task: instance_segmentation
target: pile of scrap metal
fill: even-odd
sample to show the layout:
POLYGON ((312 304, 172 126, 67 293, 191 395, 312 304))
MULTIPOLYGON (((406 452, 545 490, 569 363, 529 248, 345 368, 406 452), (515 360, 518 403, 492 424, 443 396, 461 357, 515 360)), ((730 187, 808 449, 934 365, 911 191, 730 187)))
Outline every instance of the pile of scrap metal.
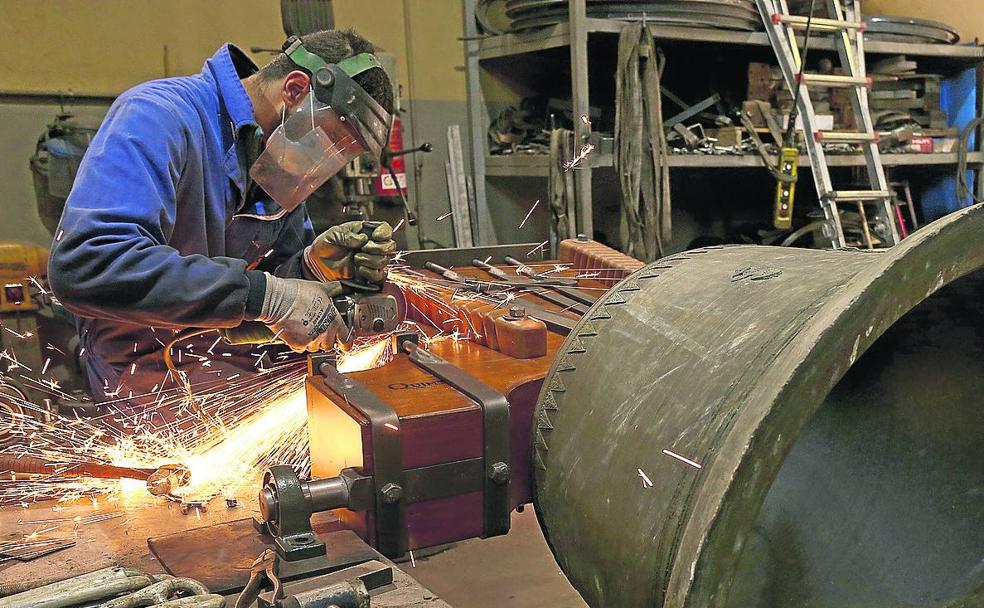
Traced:
MULTIPOLYGON (((195 580, 160 574, 152 575, 128 568, 111 567, 49 584, 33 589, 20 590, 15 586, 0 587, 0 608, 79 608, 96 605, 102 608, 139 608, 147 606, 160 606, 164 608, 223 608, 225 601, 220 595, 213 594, 203 585, 195 580)), ((23 586, 31 586, 29 581, 23 586)))
MULTIPOLYGON (((375 560, 296 581, 282 579, 280 573, 281 560, 273 550, 266 549, 244 569, 245 581, 233 592, 218 587, 214 593, 204 584, 192 578, 142 572, 134 569, 115 566, 34 587, 34 581, 0 586, 0 608, 262 608, 369 608, 375 597, 395 590, 392 567, 375 560)), ((201 564, 210 564, 211 553, 194 556, 201 564)), ((295 578, 288 568, 287 579, 295 578)), ((394 602, 394 593, 385 599, 394 602)))
POLYGON ((530 154, 549 154, 551 122, 555 125, 566 123, 568 129, 572 119, 569 115, 569 101, 567 112, 563 111, 560 100, 551 100, 544 103, 544 98, 532 97, 523 99, 520 104, 507 107, 491 122, 488 131, 490 154, 495 155, 530 154))
MULTIPOLYGON (((944 130, 948 128, 948 120, 942 106, 942 75, 920 72, 918 63, 903 56, 893 56, 874 63, 870 67, 869 72, 872 78, 872 88, 868 98, 876 128, 881 131, 889 131, 902 128, 910 128, 918 132, 923 129, 944 130)), ((934 152, 931 145, 928 150, 924 149, 914 151, 934 152)), ((949 152, 953 150, 936 150, 940 152, 949 152)), ((956 137, 955 131, 951 137, 956 137)))
MULTIPOLYGON (((880 132, 879 148, 882 152, 901 153, 953 152, 958 132, 948 127, 947 118, 941 103, 942 75, 918 72, 918 63, 903 56, 892 56, 873 63, 869 70, 872 81, 869 103, 876 129, 880 132)), ((770 122, 782 123, 791 110, 793 103, 778 66, 753 62, 748 66, 748 87, 743 112, 744 121, 757 129, 768 128, 770 122)), ((855 130, 856 126, 849 98, 842 89, 812 90, 814 108, 818 118, 835 130, 855 130)), ((858 154, 858 146, 850 144, 824 144, 825 153, 858 154)), ((829 61, 823 58, 816 67, 819 73, 835 73, 829 61)))
MULTIPOLYGON (((745 31, 753 31, 762 29, 761 19, 753 0, 664 0, 656 2, 649 0, 586 0, 587 16, 593 18, 628 20, 644 20, 651 23, 675 26, 716 28, 745 31)), ((500 34, 556 25, 568 21, 568 0, 477 0, 477 18, 484 31, 491 34, 500 34)))

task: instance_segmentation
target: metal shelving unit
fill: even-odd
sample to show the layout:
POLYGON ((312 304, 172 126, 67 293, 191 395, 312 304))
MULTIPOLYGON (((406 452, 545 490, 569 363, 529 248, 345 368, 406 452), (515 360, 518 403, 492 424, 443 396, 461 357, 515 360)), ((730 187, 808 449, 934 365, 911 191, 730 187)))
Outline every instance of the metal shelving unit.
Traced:
MULTIPOLYGON (((587 115, 590 105, 588 64, 590 37, 620 34, 627 22, 586 17, 586 0, 569 0, 569 22, 526 32, 492 36, 479 36, 474 17, 474 0, 462 0, 464 8, 466 57, 471 141, 471 158, 475 181, 476 207, 487 210, 484 184, 486 177, 547 177, 549 158, 536 155, 492 156, 487 153, 486 145, 488 121, 483 106, 480 83, 481 62, 569 47, 573 110, 574 116, 587 115)), ((937 63, 944 62, 956 69, 976 68, 978 73, 977 115, 984 115, 984 47, 975 45, 959 46, 878 41, 868 41, 866 45, 866 55, 904 55, 916 59, 931 59, 937 63)), ((745 47, 770 47, 769 39, 764 32, 747 32, 650 24, 649 28, 657 41, 745 47)), ((591 234, 593 230, 591 193, 592 169, 612 166, 611 154, 595 154, 585 169, 575 173, 578 233, 591 234)), ((669 166, 674 169, 717 169, 762 168, 764 163, 755 156, 675 155, 670 157, 669 166)), ((884 165, 889 167, 957 165, 957 154, 883 154, 884 165)), ((830 155, 829 164, 835 167, 863 166, 863 155, 830 155)), ((984 152, 972 152, 968 158, 978 177, 977 192, 984 196, 984 180, 980 179, 984 161, 984 152)), ((597 141, 601 134, 589 132, 590 126, 575 120, 575 142, 597 141)), ((831 51, 836 50, 831 40, 813 38, 812 48, 831 51)), ((804 155, 800 164, 809 166, 804 155)))
MULTIPOLYGON (((547 177, 549 158, 544 155, 532 155, 487 156, 485 175, 496 177, 518 176, 523 177, 547 177)), ((684 169, 716 169, 765 168, 761 157, 754 155, 712 155, 681 154, 669 156, 669 168, 684 169)), ((884 167, 957 165, 957 153, 913 154, 882 154, 884 167)), ((830 155, 826 158, 830 167, 856 167, 864 166, 864 157, 860 155, 830 155)), ((974 152, 968 156, 969 164, 977 167, 984 166, 984 152, 974 152)), ((611 166, 611 155, 601 155, 593 162, 595 167, 611 166)), ((804 172, 809 170, 808 158, 804 154, 800 158, 804 172)))
MULTIPOLYGON (((571 25, 563 23, 545 28, 528 32, 484 37, 478 44, 478 59, 485 60, 562 47, 570 44, 571 25)), ((677 41, 713 44, 744 45, 769 47, 770 43, 764 32, 746 32, 704 28, 651 25, 651 30, 658 39, 677 41)), ((936 57, 965 61, 971 64, 984 60, 984 52, 981 47, 937 44, 920 44, 878 41, 867 41, 865 45, 868 54, 890 55, 903 54, 919 57, 936 57)), ((585 17, 584 22, 585 30, 589 33, 601 33, 618 34, 625 22, 585 17)), ((834 46, 830 40, 813 38, 811 48, 822 50, 835 51, 834 46)))

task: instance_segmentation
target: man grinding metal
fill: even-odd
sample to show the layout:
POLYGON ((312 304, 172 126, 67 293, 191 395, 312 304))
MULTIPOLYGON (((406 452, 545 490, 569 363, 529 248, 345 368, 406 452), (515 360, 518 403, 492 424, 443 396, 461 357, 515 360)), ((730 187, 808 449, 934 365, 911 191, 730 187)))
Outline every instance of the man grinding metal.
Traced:
MULTIPOLYGON (((316 189, 361 153, 379 154, 387 140, 393 106, 393 89, 369 42, 351 31, 323 31, 288 40, 281 54, 260 70, 237 46, 225 45, 207 60, 199 75, 151 81, 132 88, 117 99, 86 153, 64 211, 50 256, 49 277, 53 293, 76 316, 92 395, 97 400, 118 397, 135 403, 169 381, 164 359, 165 345, 186 328, 224 329, 255 321, 267 326, 272 334, 298 352, 332 349, 342 327, 332 299, 346 292, 345 278, 382 285, 387 257, 394 247, 390 225, 352 222, 333 227, 316 238, 303 201, 316 189)), ((255 371, 256 358, 241 348, 204 364, 214 333, 196 350, 198 366, 185 361, 189 383, 222 382, 222 371, 255 371)))

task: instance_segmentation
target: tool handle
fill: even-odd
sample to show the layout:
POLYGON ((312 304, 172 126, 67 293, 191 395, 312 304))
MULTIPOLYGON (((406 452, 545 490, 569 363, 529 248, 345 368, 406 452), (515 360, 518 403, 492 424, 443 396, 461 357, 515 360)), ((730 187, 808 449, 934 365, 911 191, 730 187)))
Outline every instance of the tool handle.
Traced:
POLYGON ((457 273, 449 269, 430 261, 424 263, 425 268, 440 275, 447 280, 458 282, 463 282, 462 277, 457 273))
POLYGON ((231 345, 237 345, 260 344, 270 342, 274 335, 273 331, 265 324, 253 321, 251 322, 245 322, 236 327, 225 329, 220 332, 225 341, 231 345))
POLYGON ((507 255, 503 258, 505 262, 513 266, 519 266, 521 267, 526 265, 511 256, 507 255))
POLYGON ((522 262, 508 255, 504 257, 504 261, 510 265, 518 267, 519 269, 517 272, 528 275, 534 271, 522 262))
POLYGON ((497 278, 504 279, 508 279, 509 275, 500 269, 481 260, 473 259, 471 264, 487 272, 497 278))
POLYGON ((362 229, 359 231, 371 238, 372 234, 375 230, 377 228, 382 225, 383 222, 379 221, 363 221, 362 224, 363 224, 362 229))
POLYGON ((508 264, 517 267, 516 273, 532 278, 538 278, 538 274, 531 268, 522 262, 512 257, 507 255, 504 259, 508 264))
MULTIPOLYGON (((381 286, 369 282, 360 277, 347 278, 340 281, 342 285, 354 291, 372 293, 381 291, 381 286)), ((363 221, 360 233, 366 235, 368 238, 367 242, 372 239, 372 233, 384 222, 376 221, 363 221)))

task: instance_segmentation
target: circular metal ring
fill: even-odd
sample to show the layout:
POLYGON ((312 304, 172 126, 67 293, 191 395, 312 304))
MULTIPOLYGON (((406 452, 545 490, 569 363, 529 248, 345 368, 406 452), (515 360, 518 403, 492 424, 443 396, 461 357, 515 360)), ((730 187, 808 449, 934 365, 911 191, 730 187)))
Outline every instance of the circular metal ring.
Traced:
POLYGON ((877 253, 760 247, 724 247, 695 250, 659 260, 625 279, 592 307, 567 338, 543 384, 535 412, 533 435, 534 504, 546 538, 562 569, 590 606, 659 606, 665 608, 837 605, 909 605, 927 608, 957 604, 984 589, 984 571, 980 567, 984 514, 984 417, 977 397, 984 388, 984 360, 979 356, 984 327, 984 245, 984 206, 978 204, 930 224, 889 250, 877 253))

